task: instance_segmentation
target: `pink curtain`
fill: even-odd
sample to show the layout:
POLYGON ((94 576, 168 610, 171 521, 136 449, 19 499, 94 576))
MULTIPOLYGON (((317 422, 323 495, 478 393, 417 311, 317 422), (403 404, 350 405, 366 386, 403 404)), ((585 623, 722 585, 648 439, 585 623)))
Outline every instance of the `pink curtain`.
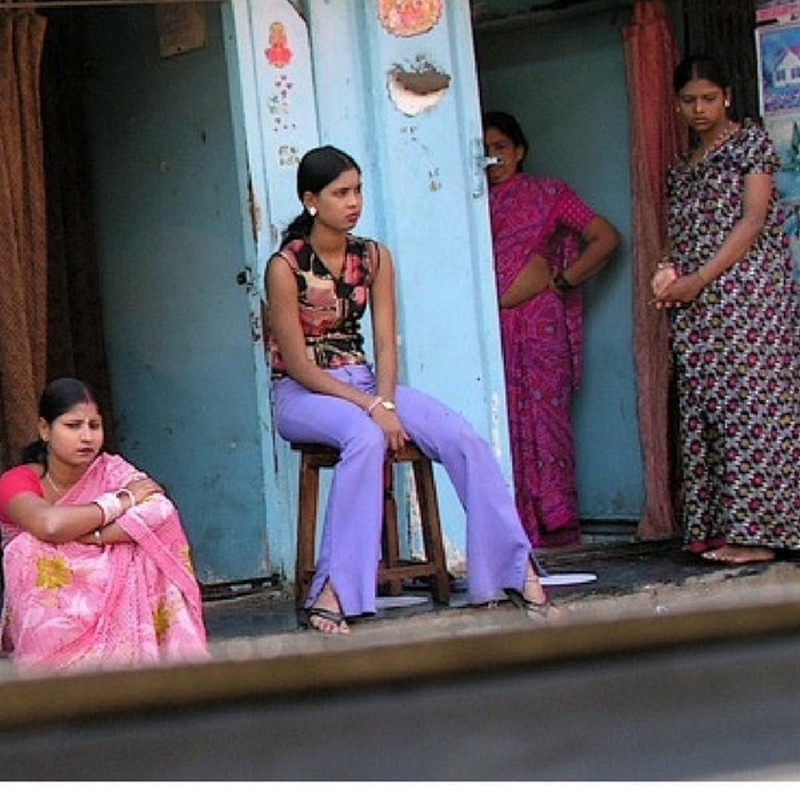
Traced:
POLYGON ((671 421, 669 351, 668 332, 664 314, 649 306, 651 272, 662 251, 666 218, 665 177, 668 165, 686 145, 686 134, 679 129, 674 109, 672 73, 678 61, 677 48, 669 25, 663 0, 641 0, 634 5, 632 23, 623 30, 630 109, 632 199, 634 356, 637 384, 639 425, 645 480, 645 503, 637 534, 644 539, 665 538, 675 534, 675 519, 672 487, 675 458, 670 433, 671 421))

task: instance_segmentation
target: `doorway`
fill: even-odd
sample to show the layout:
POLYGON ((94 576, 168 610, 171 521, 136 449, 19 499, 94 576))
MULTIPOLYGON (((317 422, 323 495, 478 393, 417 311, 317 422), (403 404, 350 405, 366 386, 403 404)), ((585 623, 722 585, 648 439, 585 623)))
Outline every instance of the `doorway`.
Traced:
MULTIPOLYGON (((263 354, 257 321, 259 297, 249 278, 253 267, 246 246, 250 232, 246 172, 236 144, 241 115, 230 88, 222 4, 203 3, 202 16, 191 29, 165 28, 153 4, 94 8, 79 7, 48 10, 43 97, 70 96, 69 110, 50 117, 46 136, 51 150, 66 148, 82 191, 69 193, 83 205, 81 232, 67 227, 68 253, 90 252, 98 267, 97 303, 84 311, 85 326, 100 325, 108 369, 98 379, 108 379, 114 444, 123 455, 163 483, 178 506, 191 543, 197 576, 204 586, 272 575, 266 526, 264 452, 270 441, 269 414, 262 396, 263 354), (175 35, 193 33, 200 45, 175 50, 175 35), (84 135, 60 142, 59 134, 69 126, 84 135)), ((71 271, 71 256, 62 266, 71 294, 88 290, 71 271)))
POLYGON ((580 197, 620 231, 623 242, 610 263, 582 287, 583 360, 580 384, 573 396, 572 418, 576 453, 576 477, 584 542, 590 542, 593 535, 630 535, 635 531, 644 499, 632 344, 631 273, 630 144, 622 26, 629 21, 631 3, 576 3, 557 9, 553 3, 482 3, 473 24, 481 103, 484 110, 499 109, 515 114, 531 143, 525 171, 564 180, 580 197))

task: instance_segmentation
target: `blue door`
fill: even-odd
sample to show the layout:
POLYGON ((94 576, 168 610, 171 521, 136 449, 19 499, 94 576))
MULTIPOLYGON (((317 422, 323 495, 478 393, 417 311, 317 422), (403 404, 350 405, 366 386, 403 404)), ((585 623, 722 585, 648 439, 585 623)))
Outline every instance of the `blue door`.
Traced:
MULTIPOLYGON (((363 167, 366 209, 357 232, 384 240, 396 256, 402 380, 437 396, 462 413, 493 443, 507 473, 509 464, 504 389, 482 157, 482 136, 468 2, 383 3, 354 0, 291 2, 287 0, 231 0, 232 20, 246 131, 245 145, 255 212, 256 285, 260 287, 263 267, 283 227, 300 210, 295 191, 296 162, 309 147, 328 142, 349 151, 363 167), (394 13, 404 4, 408 14, 394 13)), ((271 539, 272 553, 293 558, 296 462, 283 444, 275 441, 276 493, 266 509, 277 521, 271 529, 286 532, 271 539)), ((464 554, 463 513, 446 479, 438 481, 443 527, 453 568, 464 554)), ((408 540, 413 545, 414 519, 409 513, 408 540)))
POLYGON ((248 198, 238 146, 236 97, 231 93, 222 15, 216 3, 204 6, 205 45, 172 57, 161 55, 155 9, 149 5, 90 11, 87 59, 97 234, 103 289, 103 309, 120 452, 164 483, 180 509, 192 546, 198 578, 208 585, 266 576, 276 569, 269 552, 265 496, 265 442, 271 438, 265 424, 261 346, 251 276, 254 266, 242 231, 249 226, 248 198))

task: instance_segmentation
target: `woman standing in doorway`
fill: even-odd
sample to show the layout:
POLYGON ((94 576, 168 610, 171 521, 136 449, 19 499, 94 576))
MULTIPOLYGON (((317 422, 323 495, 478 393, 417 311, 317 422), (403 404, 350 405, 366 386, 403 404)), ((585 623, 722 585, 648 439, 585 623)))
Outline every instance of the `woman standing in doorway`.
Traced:
POLYGON ((488 167, 489 200, 507 395, 507 403, 517 505, 530 541, 537 547, 563 547, 580 543, 574 448, 570 411, 572 392, 579 385, 582 347, 580 295, 576 288, 605 265, 620 241, 616 229, 603 217, 587 206, 564 182, 523 173, 522 168, 529 146, 517 120, 508 113, 496 111, 483 115, 485 151, 497 161, 488 167))
POLYGON ((800 550, 800 394, 797 371, 800 343, 798 331, 798 294, 774 181, 780 162, 765 129, 749 120, 741 124, 730 119, 731 87, 720 65, 708 56, 690 56, 674 72, 675 108, 696 135, 697 146, 674 165, 668 176, 669 215, 664 259, 652 279, 656 306, 668 309, 679 406, 683 533, 687 549, 711 561, 736 564, 773 560, 777 550, 800 550))

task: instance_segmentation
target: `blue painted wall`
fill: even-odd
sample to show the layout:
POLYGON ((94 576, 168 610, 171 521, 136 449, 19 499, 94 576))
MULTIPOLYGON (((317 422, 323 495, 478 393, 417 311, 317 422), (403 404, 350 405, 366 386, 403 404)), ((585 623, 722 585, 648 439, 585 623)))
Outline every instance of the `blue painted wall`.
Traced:
MULTIPOLYGON (((531 146, 525 169, 531 173, 555 176, 568 182, 584 199, 618 228, 624 239, 620 250, 612 263, 585 286, 585 332, 583 385, 575 396, 573 412, 576 439, 579 499, 582 517, 594 520, 638 519, 644 496, 636 412, 635 384, 632 347, 630 210, 628 108, 621 24, 627 16, 618 9, 586 14, 557 14, 528 26, 475 28, 475 42, 483 109, 501 109, 513 112, 523 125, 531 146)), ((521 11, 521 3, 493 3, 498 11, 521 11)))
POLYGON ((249 225, 240 177, 243 167, 237 158, 221 16, 217 6, 208 5, 206 47, 162 59, 153 5, 87 11, 87 106, 90 110, 98 255, 102 279, 104 320, 120 449, 125 456, 164 483, 180 509, 193 548, 198 577, 205 583, 224 582, 271 572, 265 517, 265 488, 257 358, 260 344, 253 339, 252 300, 236 277, 247 268, 243 229, 249 225))

